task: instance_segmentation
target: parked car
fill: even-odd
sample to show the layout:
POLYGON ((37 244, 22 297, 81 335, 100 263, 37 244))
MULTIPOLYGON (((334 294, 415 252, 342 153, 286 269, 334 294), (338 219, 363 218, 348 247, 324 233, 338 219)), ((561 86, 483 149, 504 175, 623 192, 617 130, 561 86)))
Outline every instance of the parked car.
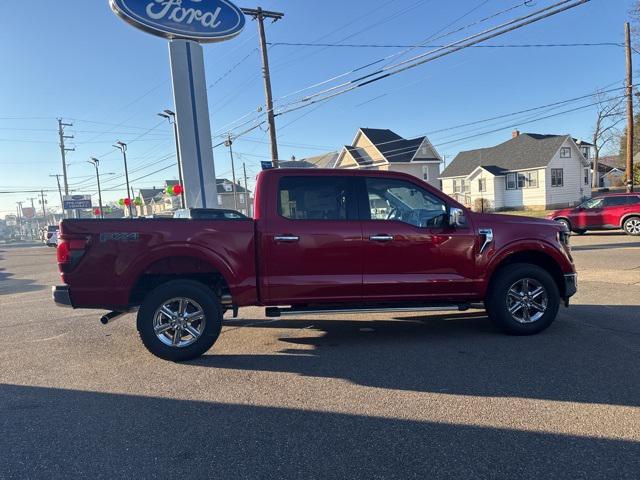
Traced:
POLYGON ((54 231, 53 233, 47 235, 46 245, 52 247, 57 247, 59 239, 59 233, 58 231, 54 231))
POLYGON ((50 225, 43 229, 43 235, 42 239, 44 244, 48 245, 55 246, 57 242, 57 234, 59 230, 59 225, 50 225), (50 242, 54 234, 56 234, 56 243, 50 242))
POLYGON ((640 193, 618 193, 616 194, 607 194, 589 199, 576 207, 557 210, 549 214, 547 218, 559 222, 575 233, 582 234, 590 230, 608 230, 623 229, 627 234, 636 236, 640 234, 640 193))
POLYGON ((484 307, 495 324, 508 334, 529 335, 545 330, 555 319, 562 300, 567 306, 578 285, 569 245, 569 231, 555 222, 543 219, 474 213, 415 176, 384 171, 272 169, 258 175, 255 202, 256 218, 191 214, 190 218, 105 220, 62 220, 57 257, 64 285, 52 287, 53 301, 63 306, 113 310, 101 319, 104 324, 137 308, 137 328, 144 345, 156 356, 175 361, 192 359, 206 352, 219 336, 225 311, 236 313, 240 306, 265 306, 267 316, 388 310, 465 310, 471 307, 484 307))

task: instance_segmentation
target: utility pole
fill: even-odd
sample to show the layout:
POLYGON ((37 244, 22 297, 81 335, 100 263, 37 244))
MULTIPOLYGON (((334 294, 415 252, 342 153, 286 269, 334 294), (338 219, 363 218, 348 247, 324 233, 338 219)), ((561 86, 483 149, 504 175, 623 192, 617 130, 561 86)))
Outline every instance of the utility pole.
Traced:
POLYGON ((91 157, 88 163, 92 164, 95 167, 97 183, 98 190, 99 204, 100 218, 103 219, 104 217, 102 200, 101 193, 101 189, 99 171, 99 161, 97 158, 91 157))
POLYGON ((627 140, 626 150, 627 192, 634 192, 634 171, 633 167, 634 145, 634 126, 633 103, 633 95, 632 60, 630 34, 630 25, 627 21, 625 24, 626 61, 626 67, 627 71, 626 80, 627 112, 627 129, 626 142, 627 140))
POLYGON ((279 168, 277 140, 275 121, 275 117, 273 109, 272 91, 268 56, 265 31, 264 26, 264 18, 270 18, 275 22, 283 18, 284 13, 263 10, 259 7, 256 9, 242 8, 243 13, 251 16, 257 21, 260 40, 260 46, 261 50, 266 101, 267 115, 271 144, 271 155, 274 168, 279 168))
POLYGON ((250 197, 248 189, 248 183, 247 179, 246 166, 245 162, 243 162, 243 172, 244 178, 245 200, 245 204, 247 207, 247 211, 250 217, 251 215, 252 217, 251 207, 252 203, 250 201, 250 197))
POLYGON ((42 206, 43 217, 45 218, 45 222, 46 220, 46 204, 45 195, 43 190, 41 190, 40 194, 41 200, 40 202, 42 206))
POLYGON ((237 187, 236 181, 235 170, 234 160, 232 147, 233 141, 231 133, 228 133, 227 138, 224 145, 229 147, 230 156, 232 171, 233 192, 234 202, 234 208, 237 212, 238 208, 237 187))
MULTIPOLYGON (((64 188, 65 196, 69 194, 68 180, 67 173, 66 152, 75 151, 75 148, 66 148, 65 143, 65 139, 72 139, 75 137, 70 135, 65 135, 64 130, 65 127, 71 127, 74 125, 70 123, 64 123, 60 117, 58 120, 60 146, 62 161, 64 184, 64 188)), ((63 210, 63 216, 64 214, 64 208, 63 210)))
POLYGON ((64 205, 62 191, 60 181, 61 174, 56 174, 54 175, 48 175, 51 177, 55 177, 57 181, 58 189, 60 198, 61 206, 62 211, 64 212, 64 205))
MULTIPOLYGON (((129 198, 131 200, 130 193, 130 188, 128 172, 127 159, 126 153, 127 149, 127 144, 121 141, 117 141, 113 146, 121 151, 123 155, 125 174, 127 194, 125 198, 129 198)), ((132 207, 132 200, 130 201, 128 206, 130 217, 133 218, 132 207)))
POLYGON ((176 116, 175 112, 167 109, 162 113, 158 113, 158 115, 166 119, 173 125, 177 159, 179 174, 179 180, 182 190, 180 195, 181 199, 181 208, 186 208, 185 196, 184 181, 183 183, 182 164, 179 144, 178 137, 178 128, 176 116))

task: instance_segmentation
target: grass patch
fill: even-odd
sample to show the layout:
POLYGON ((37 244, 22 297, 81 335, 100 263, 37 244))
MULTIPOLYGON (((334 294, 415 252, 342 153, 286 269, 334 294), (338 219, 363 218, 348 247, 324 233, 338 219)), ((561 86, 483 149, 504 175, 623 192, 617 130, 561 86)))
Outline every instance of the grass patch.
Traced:
POLYGON ((545 218, 548 214, 552 212, 551 210, 519 210, 515 211, 506 211, 496 212, 500 214, 526 216, 536 218, 545 218))

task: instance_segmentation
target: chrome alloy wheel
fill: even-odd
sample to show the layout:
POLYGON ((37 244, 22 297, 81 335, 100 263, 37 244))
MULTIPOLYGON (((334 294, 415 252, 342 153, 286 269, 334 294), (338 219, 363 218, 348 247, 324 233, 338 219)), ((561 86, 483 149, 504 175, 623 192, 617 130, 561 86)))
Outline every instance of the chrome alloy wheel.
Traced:
POLYGON ((540 282, 534 279, 529 278, 525 278, 519 280, 512 284, 508 291, 506 301, 508 310, 512 317, 518 322, 523 324, 527 324, 535 322, 541 318, 547 309, 548 303, 548 295, 546 290, 540 282))
POLYGON ((193 344, 202 336, 206 322, 205 314, 202 308, 198 303, 191 299, 183 297, 173 298, 163 303, 156 311, 153 318, 153 328, 158 339, 164 344, 171 347, 183 348, 193 344))
POLYGON ((625 229, 629 234, 636 235, 640 235, 640 219, 634 218, 627 220, 624 225, 625 229))

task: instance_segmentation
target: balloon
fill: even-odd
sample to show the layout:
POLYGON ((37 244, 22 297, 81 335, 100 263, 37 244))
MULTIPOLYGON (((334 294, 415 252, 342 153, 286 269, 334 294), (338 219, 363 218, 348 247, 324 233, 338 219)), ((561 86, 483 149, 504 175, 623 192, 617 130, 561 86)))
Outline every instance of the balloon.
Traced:
POLYGON ((121 206, 125 205, 125 200, 123 199, 119 199, 118 204, 121 206))
POLYGON ((125 198, 123 201, 125 206, 127 206, 127 207, 131 205, 131 199, 129 198, 125 198))
POLYGON ((143 203, 141 198, 139 197, 137 197, 134 202, 135 205, 138 206, 142 206, 143 203))
POLYGON ((183 192, 183 188, 182 186, 178 184, 173 187, 173 191, 175 195, 181 195, 183 192))
POLYGON ((166 189, 166 193, 170 196, 174 196, 174 187, 172 186, 168 186, 166 189))
POLYGON ((100 213, 100 208, 99 210, 98 208, 94 210, 94 214, 97 216, 100 215, 101 211, 100 213))

